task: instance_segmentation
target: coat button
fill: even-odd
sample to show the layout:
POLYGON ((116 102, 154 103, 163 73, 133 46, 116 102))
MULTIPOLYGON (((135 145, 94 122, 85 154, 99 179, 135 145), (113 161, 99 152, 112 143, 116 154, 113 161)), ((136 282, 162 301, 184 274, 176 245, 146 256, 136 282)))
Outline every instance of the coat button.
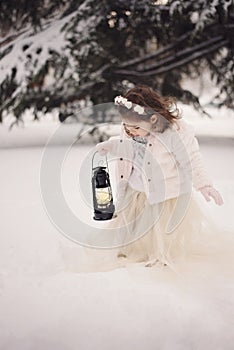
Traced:
POLYGON ((150 165, 150 162, 147 162, 148 165, 150 165))
POLYGON ((151 142, 150 144, 149 142, 149 146, 152 146, 151 142))
POLYGON ((120 158, 121 162, 123 159, 124 158, 120 158))
POLYGON ((149 183, 151 180, 152 179, 148 179, 149 183))
POLYGON ((120 142, 123 142, 122 138, 121 140, 120 138, 120 142))
POLYGON ((121 178, 123 178, 123 175, 121 175, 121 178))

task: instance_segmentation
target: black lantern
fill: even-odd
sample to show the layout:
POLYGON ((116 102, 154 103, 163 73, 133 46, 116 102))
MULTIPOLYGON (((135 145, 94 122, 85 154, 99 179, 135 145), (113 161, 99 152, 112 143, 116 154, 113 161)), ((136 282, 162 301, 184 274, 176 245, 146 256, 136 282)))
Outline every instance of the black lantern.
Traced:
MULTIPOLYGON (((107 158, 106 161, 107 166, 101 166, 93 167, 93 158, 92 161, 92 172, 93 170, 92 179, 93 204, 94 206, 94 215, 93 220, 108 220, 112 218, 115 210, 115 207, 113 203, 113 198, 112 193, 109 176, 109 171, 107 162, 107 158)), ((99 152, 95 152, 95 154, 99 152)))

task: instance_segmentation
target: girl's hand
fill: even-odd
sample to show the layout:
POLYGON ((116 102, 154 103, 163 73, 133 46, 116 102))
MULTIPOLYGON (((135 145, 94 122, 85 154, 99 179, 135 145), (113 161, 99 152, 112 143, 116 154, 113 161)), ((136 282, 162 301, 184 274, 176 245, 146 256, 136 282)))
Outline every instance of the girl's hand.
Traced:
POLYGON ((222 205, 224 203, 222 198, 220 194, 214 187, 210 186, 205 186, 203 187, 198 189, 202 194, 207 201, 210 201, 210 197, 212 197, 217 205, 222 205))
POLYGON ((100 143, 95 146, 96 151, 100 154, 98 155, 104 156, 109 152, 108 148, 104 145, 104 142, 100 143))

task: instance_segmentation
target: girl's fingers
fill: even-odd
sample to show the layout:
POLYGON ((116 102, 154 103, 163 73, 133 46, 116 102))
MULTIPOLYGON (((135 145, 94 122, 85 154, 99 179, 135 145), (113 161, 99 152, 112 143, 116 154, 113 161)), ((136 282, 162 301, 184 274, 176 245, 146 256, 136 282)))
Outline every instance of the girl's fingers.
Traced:
POLYGON ((203 191, 202 193, 204 197, 207 201, 211 201, 210 200, 209 196, 207 192, 203 191))
POLYGON ((95 147, 96 151, 98 151, 98 153, 102 156, 106 155, 108 153, 108 149, 104 146, 101 144, 97 144, 95 147))
POLYGON ((105 156, 108 152, 106 149, 101 149, 100 151, 99 149, 99 153, 101 156, 105 156))
POLYGON ((212 192, 211 194, 210 192, 210 196, 214 199, 216 204, 221 205, 224 203, 223 200, 221 196, 218 192, 214 193, 212 192))
POLYGON ((210 197, 212 197, 217 205, 222 205, 224 203, 222 198, 220 194, 214 187, 208 186, 206 187, 205 185, 205 187, 201 189, 201 191, 204 197, 207 201, 210 201, 210 197))
POLYGON ((216 204, 221 205, 224 203, 222 197, 218 194, 216 197, 216 204))

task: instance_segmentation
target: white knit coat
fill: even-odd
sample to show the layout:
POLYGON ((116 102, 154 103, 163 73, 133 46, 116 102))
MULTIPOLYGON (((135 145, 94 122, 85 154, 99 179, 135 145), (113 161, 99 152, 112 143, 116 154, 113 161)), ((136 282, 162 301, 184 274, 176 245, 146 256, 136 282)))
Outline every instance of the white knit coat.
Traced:
MULTIPOLYGON (((171 198, 177 197, 182 194, 191 192, 193 187, 197 190, 202 187, 208 185, 214 186, 211 180, 207 175, 202 156, 199 148, 199 144, 195 136, 194 127, 189 124, 182 119, 178 119, 167 129, 162 133, 158 132, 150 133, 147 144, 142 169, 142 176, 145 192, 149 203, 153 204, 161 202, 171 198)), ((97 144, 95 149, 99 150, 103 148, 109 151, 116 163, 117 196, 121 199, 124 195, 128 180, 132 170, 134 155, 133 140, 127 136, 121 122, 121 131, 119 136, 112 136, 106 141, 97 144)))

